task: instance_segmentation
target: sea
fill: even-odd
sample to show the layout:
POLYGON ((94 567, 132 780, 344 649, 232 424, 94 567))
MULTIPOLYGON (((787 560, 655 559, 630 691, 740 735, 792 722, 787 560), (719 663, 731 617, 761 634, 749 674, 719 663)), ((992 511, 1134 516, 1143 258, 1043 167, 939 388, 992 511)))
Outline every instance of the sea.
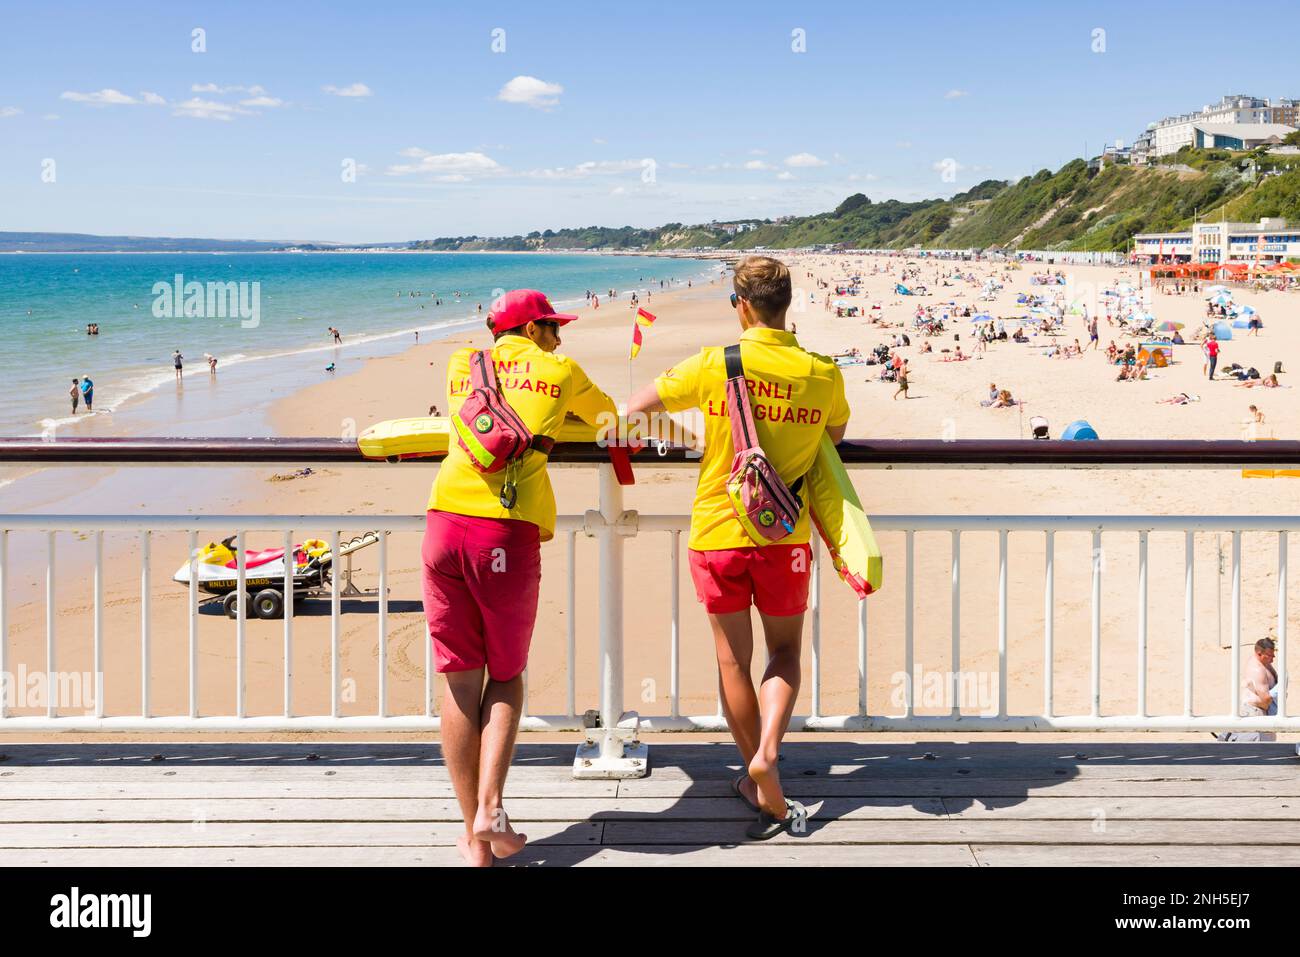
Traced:
POLYGON ((396 353, 414 344, 417 330, 422 342, 482 324, 494 296, 513 287, 544 290, 558 310, 585 303, 588 289, 600 296, 672 289, 717 274, 718 264, 709 261, 625 255, 460 253, 286 253, 0 254, 0 435, 57 438, 67 435, 149 434, 164 435, 270 435, 265 411, 273 401, 331 374, 344 374, 365 359, 396 353), (72 412, 68 392, 73 379, 89 375, 94 383, 94 413, 72 412), (175 350, 183 355, 184 377, 178 385, 172 364, 175 350), (207 355, 216 357, 219 389, 210 381, 207 355), (329 327, 342 333, 343 346, 335 346, 329 327), (98 324, 98 335, 86 334, 91 323, 98 324))

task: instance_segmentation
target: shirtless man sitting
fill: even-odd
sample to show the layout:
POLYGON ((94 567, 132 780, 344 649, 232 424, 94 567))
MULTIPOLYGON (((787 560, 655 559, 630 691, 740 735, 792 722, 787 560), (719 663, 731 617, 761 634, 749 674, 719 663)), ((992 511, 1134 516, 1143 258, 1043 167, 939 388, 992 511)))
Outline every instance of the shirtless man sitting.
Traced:
MULTIPOLYGON (((1242 675, 1241 698, 1239 713, 1242 717, 1272 716, 1277 714, 1277 703, 1275 692, 1278 679, 1273 663, 1275 652, 1275 642, 1270 638, 1262 638, 1255 643, 1253 656, 1247 662, 1242 675)), ((1272 742, 1276 740, 1276 733, 1251 731, 1247 732, 1221 732, 1214 734, 1221 742, 1272 742)))

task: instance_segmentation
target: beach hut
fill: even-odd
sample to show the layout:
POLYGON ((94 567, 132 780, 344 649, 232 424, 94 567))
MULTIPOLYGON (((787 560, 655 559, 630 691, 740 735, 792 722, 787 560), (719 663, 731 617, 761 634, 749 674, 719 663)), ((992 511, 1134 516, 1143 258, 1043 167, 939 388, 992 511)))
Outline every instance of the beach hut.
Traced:
POLYGON ((1232 326, 1226 321, 1220 320, 1213 325, 1213 332, 1217 340, 1224 341, 1233 339, 1232 326))
POLYGON ((1076 420, 1067 426, 1061 435, 1062 440, 1096 440, 1100 438, 1094 428, 1085 420, 1076 420))

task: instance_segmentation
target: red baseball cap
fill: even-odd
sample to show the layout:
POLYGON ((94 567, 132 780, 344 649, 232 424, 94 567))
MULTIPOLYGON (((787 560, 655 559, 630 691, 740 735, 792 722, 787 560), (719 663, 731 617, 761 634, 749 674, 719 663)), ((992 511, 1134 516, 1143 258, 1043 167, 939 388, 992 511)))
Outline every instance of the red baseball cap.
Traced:
POLYGON ((579 316, 571 314, 556 313, 545 293, 535 290, 521 289, 507 292, 491 303, 489 315, 494 333, 517 328, 531 321, 550 321, 563 325, 576 320, 579 316))

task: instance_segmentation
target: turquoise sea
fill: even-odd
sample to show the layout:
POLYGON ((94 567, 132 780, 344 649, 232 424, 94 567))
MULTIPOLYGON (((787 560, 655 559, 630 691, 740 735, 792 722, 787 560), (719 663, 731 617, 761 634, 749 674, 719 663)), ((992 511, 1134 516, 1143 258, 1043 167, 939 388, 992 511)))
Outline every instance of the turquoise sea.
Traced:
POLYGON ((585 302, 585 291, 660 291, 715 273, 718 266, 705 261, 633 256, 381 253, 168 254, 0 254, 0 376, 6 401, 0 404, 0 435, 161 434, 249 435, 270 433, 259 413, 276 398, 319 380, 329 362, 342 374, 364 359, 407 349, 419 329, 423 341, 481 322, 495 291, 522 287, 543 289, 558 308, 585 302), (72 415, 68 392, 73 377, 93 377, 95 416, 72 415), (185 357, 183 386, 176 386, 171 356, 176 349, 185 357), (211 390, 205 354, 217 356, 219 391, 211 390), (333 325, 343 333, 343 347, 335 347, 326 329, 333 325), (86 335, 87 323, 99 323, 99 336, 86 335))

